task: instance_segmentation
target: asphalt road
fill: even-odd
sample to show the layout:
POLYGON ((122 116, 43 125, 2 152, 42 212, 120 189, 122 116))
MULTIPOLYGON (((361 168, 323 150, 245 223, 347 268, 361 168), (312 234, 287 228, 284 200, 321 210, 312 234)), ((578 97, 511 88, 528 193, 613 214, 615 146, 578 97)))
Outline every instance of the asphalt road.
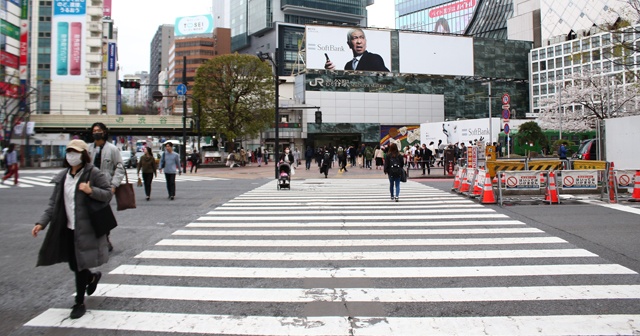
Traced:
MULTIPOLYGON (((138 209, 118 212, 119 227, 111 233, 115 249, 108 264, 99 268, 105 275, 103 289, 112 284, 123 284, 111 289, 116 292, 132 285, 130 294, 98 293, 87 301, 89 310, 96 309, 93 324, 103 311, 157 314, 169 325, 174 317, 184 323, 185 316, 164 316, 165 312, 193 315, 214 314, 234 317, 238 321, 254 316, 279 317, 320 316, 318 324, 344 327, 357 335, 362 325, 372 328, 382 319, 391 326, 393 317, 457 317, 461 327, 470 322, 462 318, 501 316, 590 316, 640 314, 640 277, 637 273, 492 277, 488 276, 452 277, 422 276, 372 277, 367 276, 326 278, 319 276, 273 278, 269 270, 283 267, 343 270, 351 268, 401 267, 400 272, 419 267, 451 267, 454 273, 466 267, 595 264, 620 265, 640 273, 640 215, 591 204, 525 205, 502 207, 492 205, 480 207, 478 217, 486 212, 506 215, 509 219, 522 222, 517 228, 526 231, 507 233, 472 232, 465 238, 503 238, 561 239, 567 242, 505 246, 477 245, 457 249, 480 252, 532 248, 533 252, 543 249, 585 250, 598 256, 580 258, 482 259, 472 254, 456 260, 434 260, 393 257, 416 248, 409 246, 384 246, 384 240, 422 238, 430 233, 416 235, 401 230, 430 229, 425 225, 386 227, 385 213, 407 216, 407 223, 433 214, 418 212, 433 206, 419 207, 422 192, 432 199, 448 195, 451 180, 422 180, 402 185, 408 196, 397 204, 406 207, 415 200, 417 207, 393 211, 388 200, 380 206, 364 209, 368 203, 378 204, 376 191, 386 190, 385 181, 364 179, 378 176, 373 172, 347 176, 336 173, 327 181, 301 171, 293 180, 293 191, 276 191, 268 169, 253 174, 249 169, 203 171, 197 181, 178 181, 176 201, 167 200, 163 183, 155 182, 151 201, 145 202, 142 190, 137 188, 138 209), (492 288, 543 286, 629 286, 630 299, 578 297, 574 299, 472 299, 468 293, 459 300, 416 300, 410 296, 405 303, 384 300, 348 299, 348 294, 304 293, 320 300, 304 303, 279 299, 286 291, 269 298, 270 292, 258 292, 244 300, 242 289, 347 288, 404 289, 484 288, 483 295, 490 295, 492 288), (334 215, 345 219, 335 219, 340 226, 349 224, 358 229, 389 229, 380 246, 344 246, 326 250, 343 253, 363 253, 361 260, 335 260, 264 260, 271 253, 309 253, 317 251, 318 247, 292 246, 261 246, 268 239, 329 241, 346 238, 322 231, 334 224, 334 215), (258 256, 251 260, 227 259, 181 259, 175 256, 136 258, 163 249, 176 254, 203 251, 203 246, 155 246, 160 242, 238 238, 234 236, 198 236, 189 230, 211 230, 206 228, 184 228, 187 224, 201 221, 212 210, 219 216, 226 206, 228 216, 203 222, 222 226, 216 230, 230 230, 237 222, 257 227, 243 233, 242 239, 256 241, 256 246, 233 245, 212 251, 243 255, 250 252, 258 256), (242 268, 261 268, 266 275, 238 275, 166 276, 117 273, 118 268, 124 265, 147 267, 219 267, 231 272, 242 272, 242 268), (145 293, 146 287, 189 286, 184 298, 161 299, 145 293), (199 288, 238 288, 228 300, 206 300, 210 293, 193 290, 199 288), (299 228, 306 236, 290 236, 290 232, 269 233, 284 224, 299 228), (371 320, 330 320, 335 316, 370 316, 371 320), (286 211, 297 208, 310 218, 294 219, 286 211), (247 210, 238 210, 237 206, 246 197, 248 204, 247 210), (367 255, 383 252, 379 260, 367 260, 367 255), (348 206, 334 214, 335 201, 348 206), (337 190, 323 195, 325 185, 337 190), (362 218, 357 217, 360 210, 372 213, 362 218), (372 199, 363 198, 370 190, 372 199), (269 206, 260 206, 261 202, 271 202, 269 206), (137 295, 152 297, 133 299, 137 295)), ((32 238, 29 231, 42 212, 50 195, 51 187, 36 185, 30 188, 0 188, 0 248, 2 259, 0 281, 0 312, 3 318, 0 328, 1 335, 84 335, 88 331, 76 328, 23 326, 51 309, 68 309, 73 303, 73 277, 66 264, 36 269, 35 264, 42 237, 32 238)), ((103 327, 91 332, 102 335, 153 335, 158 332, 103 327)), ((278 320, 275 328, 305 326, 310 333, 314 326, 309 320, 278 320)), ((443 246, 432 246, 422 250, 435 253, 457 250, 445 242, 443 246)), ((461 215, 463 207, 449 213, 445 208, 451 199, 439 202, 437 213, 461 215)), ((349 238, 367 240, 370 233, 349 231, 349 238)), ((446 233, 434 238, 459 239, 458 233, 446 233)), ((490 225, 464 226, 460 229, 493 229, 490 225)), ((26 173, 25 177, 51 175, 45 172, 26 173)), ((459 229, 453 227, 436 225, 435 229, 459 229)), ((497 229, 511 229, 510 225, 497 225, 497 229)), ((257 321, 266 328, 271 321, 257 321)), ((191 334, 178 328, 178 334, 191 334)))

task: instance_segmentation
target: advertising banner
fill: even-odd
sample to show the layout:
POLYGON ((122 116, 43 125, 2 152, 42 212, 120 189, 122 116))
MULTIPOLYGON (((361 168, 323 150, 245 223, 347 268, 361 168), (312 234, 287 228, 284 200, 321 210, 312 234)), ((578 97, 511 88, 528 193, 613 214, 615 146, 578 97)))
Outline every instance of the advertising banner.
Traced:
POLYGON ((539 171, 510 171, 504 172, 505 182, 505 190, 527 190, 540 189, 541 187, 539 175, 539 171))
POLYGON ((26 134, 30 136, 35 134, 35 122, 27 122, 26 125, 26 134))
POLYGON ((51 78, 62 83, 66 83, 77 82, 81 83, 85 81, 85 42, 86 36, 84 27, 86 23, 86 4, 85 0, 54 0, 54 13, 52 21, 52 25, 51 78))
POLYGON ((22 0, 21 5, 21 11, 20 34, 20 64, 19 68, 20 74, 20 80, 25 84, 27 79, 28 55, 28 39, 29 29, 28 6, 29 0, 22 0))
POLYGON ((391 68, 391 43, 389 31, 342 27, 306 26, 306 53, 307 69, 327 69, 353 71, 373 71, 390 72, 391 68))
POLYGON ((598 171, 594 170, 567 171, 566 171, 562 171, 562 178, 561 185, 562 189, 581 190, 592 190, 597 189, 598 185, 598 171))
POLYGON ((10 83, 4 82, 0 82, 0 92, 2 92, 2 95, 7 96, 5 97, 18 98, 20 95, 20 91, 19 86, 10 83))
POLYGON ((488 142, 492 143, 498 141, 498 136, 500 132, 500 118, 492 118, 492 133, 493 139, 490 139, 489 118, 479 119, 425 123, 421 124, 421 144, 428 144, 432 141, 437 144, 440 139, 445 144, 454 144, 463 142, 468 145, 469 141, 473 142, 477 141, 485 143, 488 142))
POLYGON ((111 72, 115 71, 116 67, 116 43, 109 43, 108 46, 108 71, 111 72))
POLYGON ((0 64, 1 64, 5 66, 17 69, 19 68, 19 60, 18 56, 12 54, 4 51, 0 51, 0 64))
POLYGON ((478 147, 476 146, 468 146, 467 149, 467 167, 473 169, 478 168, 478 147))
POLYGON ((400 73, 406 73, 436 75, 465 76, 474 76, 473 46, 473 39, 469 37, 437 35, 432 34, 408 33, 399 32, 399 45, 400 73))
POLYGON ((20 38, 20 27, 16 26, 5 20, 0 20, 0 33, 7 36, 17 40, 21 39, 20 38))
POLYGON ((177 37, 190 35, 205 34, 212 34, 214 26, 213 23, 213 17, 210 13, 205 15, 192 16, 184 17, 178 17, 175 22, 174 29, 174 35, 177 37))
POLYGON ((104 0, 103 3, 103 16, 107 17, 111 17, 112 11, 112 0, 104 0))

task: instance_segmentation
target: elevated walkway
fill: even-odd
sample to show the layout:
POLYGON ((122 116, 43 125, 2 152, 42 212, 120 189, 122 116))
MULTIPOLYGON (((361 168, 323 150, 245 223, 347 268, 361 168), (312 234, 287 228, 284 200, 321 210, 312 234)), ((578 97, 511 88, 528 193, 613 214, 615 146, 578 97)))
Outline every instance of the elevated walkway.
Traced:
MULTIPOLYGON (((68 115, 40 114, 40 115, 30 115, 30 121, 35 122, 35 133, 73 133, 86 132, 93 123, 98 122, 102 122, 109 128, 112 135, 151 135, 155 134, 164 135, 182 135, 182 116, 164 115, 68 115)), ((196 135, 190 128, 187 123, 187 135, 196 135)))

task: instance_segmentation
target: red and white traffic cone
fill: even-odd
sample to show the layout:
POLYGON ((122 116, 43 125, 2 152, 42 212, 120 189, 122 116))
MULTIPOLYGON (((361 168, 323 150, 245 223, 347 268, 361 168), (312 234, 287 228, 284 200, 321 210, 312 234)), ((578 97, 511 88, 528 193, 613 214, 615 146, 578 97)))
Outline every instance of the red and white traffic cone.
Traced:
POLYGON ((632 194, 630 199, 628 200, 631 202, 640 202, 640 170, 636 170, 635 176, 634 179, 634 186, 632 194))
POLYGON ((485 176, 486 172, 484 170, 480 170, 476 175, 472 192, 470 196, 471 197, 477 197, 481 196, 483 190, 483 186, 485 182, 485 176))
POLYGON ((551 204, 557 204, 559 203, 559 199, 556 184, 556 179, 554 171, 550 171, 549 176, 547 187, 545 191, 545 201, 550 203, 551 204))
MULTIPOLYGON (((470 184, 468 174, 465 173, 463 178, 462 183, 459 190, 460 193, 468 193, 470 189, 470 184)), ((470 172, 472 178, 473 175, 474 169, 466 169, 467 172, 471 171, 470 172)))
POLYGON ((484 188, 482 191, 480 198, 480 203, 483 204, 495 204, 497 203, 493 187, 491 178, 488 172, 487 171, 484 180, 484 188))
POLYGON ((609 165, 608 180, 608 185, 609 203, 612 204, 616 204, 618 203, 616 195, 616 190, 617 184, 615 181, 614 166, 614 162, 611 162, 610 167, 609 165))
POLYGON ((456 190, 460 188, 460 179, 462 171, 462 169, 458 166, 456 166, 456 170, 454 180, 453 186, 452 186, 451 190, 456 190))

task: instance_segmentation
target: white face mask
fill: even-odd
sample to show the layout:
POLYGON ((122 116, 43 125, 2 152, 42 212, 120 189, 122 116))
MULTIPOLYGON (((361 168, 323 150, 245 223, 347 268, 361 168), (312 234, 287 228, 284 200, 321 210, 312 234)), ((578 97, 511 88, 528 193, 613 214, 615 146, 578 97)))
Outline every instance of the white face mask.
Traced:
POLYGON ((289 150, 285 150, 285 153, 289 154, 287 153, 291 152, 289 150))
POLYGON ((81 164, 82 162, 82 154, 77 152, 70 152, 66 153, 66 159, 68 163, 72 166, 77 166, 81 164))

